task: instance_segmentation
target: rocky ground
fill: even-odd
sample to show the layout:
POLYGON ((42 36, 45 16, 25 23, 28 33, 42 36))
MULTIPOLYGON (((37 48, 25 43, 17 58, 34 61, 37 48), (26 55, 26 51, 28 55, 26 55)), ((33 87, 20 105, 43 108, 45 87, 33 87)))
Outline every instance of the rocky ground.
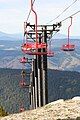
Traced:
POLYGON ((43 107, 33 110, 26 111, 22 113, 12 114, 8 116, 1 118, 0 119, 1 120, 80 120, 80 97, 75 97, 69 100, 64 101, 63 99, 58 100, 48 104, 43 107))

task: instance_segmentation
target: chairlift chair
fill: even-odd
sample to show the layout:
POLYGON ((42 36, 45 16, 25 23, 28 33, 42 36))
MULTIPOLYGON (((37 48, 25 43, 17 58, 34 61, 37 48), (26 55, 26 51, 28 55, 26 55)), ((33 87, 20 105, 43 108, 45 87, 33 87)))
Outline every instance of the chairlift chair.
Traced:
POLYGON ((70 43, 69 35, 70 31, 70 28, 72 24, 72 17, 70 17, 71 19, 71 23, 69 27, 68 28, 68 43, 63 45, 61 49, 64 51, 74 51, 75 49, 75 45, 70 43))
POLYGON ((23 58, 20 59, 20 63, 24 63, 24 64, 28 62, 28 58, 23 57, 23 58))

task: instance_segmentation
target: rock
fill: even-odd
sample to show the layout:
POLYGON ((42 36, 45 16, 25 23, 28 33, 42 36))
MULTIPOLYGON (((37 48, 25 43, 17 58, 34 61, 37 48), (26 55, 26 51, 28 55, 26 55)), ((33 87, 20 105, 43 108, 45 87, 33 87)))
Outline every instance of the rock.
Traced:
POLYGON ((65 100, 65 102, 63 99, 52 102, 40 108, 39 108, 33 110, 29 110, 21 113, 13 114, 10 115, 2 118, 0 118, 0 120, 80 120, 80 97, 75 97, 69 100, 65 100))
POLYGON ((78 96, 73 98, 71 99, 73 100, 80 100, 80 97, 78 96))

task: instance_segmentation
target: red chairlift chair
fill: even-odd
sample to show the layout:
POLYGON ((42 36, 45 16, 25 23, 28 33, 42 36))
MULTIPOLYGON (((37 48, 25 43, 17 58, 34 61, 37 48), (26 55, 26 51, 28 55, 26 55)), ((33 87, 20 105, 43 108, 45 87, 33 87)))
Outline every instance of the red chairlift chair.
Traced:
POLYGON ((46 52, 41 52, 43 51, 39 52, 38 53, 38 49, 40 49, 47 48, 47 44, 45 43, 25 43, 27 44, 22 46, 22 51, 27 54, 30 55, 44 55, 48 53, 46 52))
POLYGON ((24 104, 22 104, 19 109, 19 112, 24 112, 25 110, 24 106, 22 105, 24 104))
POLYGON ((38 33, 37 26, 37 14, 33 8, 33 5, 32 0, 31 1, 31 9, 35 16, 35 31, 34 29, 35 33, 36 37, 35 35, 36 39, 36 42, 32 43, 28 43, 28 42, 22 45, 21 47, 23 52, 30 55, 43 55, 48 53, 46 52, 41 52, 43 51, 39 52, 38 53, 38 49, 40 49, 47 48, 47 44, 42 42, 40 44, 38 41, 38 35, 37 31, 38 33))
POLYGON ((20 63, 27 63, 28 62, 28 58, 26 58, 24 57, 20 59, 20 63))
POLYGON ((35 15, 35 26, 36 38, 36 42, 34 43, 29 43, 27 42, 21 46, 23 52, 29 55, 48 55, 46 56, 51 57, 54 55, 54 52, 45 50, 47 51, 45 52, 44 53, 42 49, 44 49, 44 48, 47 49, 47 44, 42 42, 40 44, 38 41, 38 35, 37 30, 38 32, 37 27, 37 13, 34 11, 33 6, 32 0, 31 1, 31 9, 32 11, 35 15), (38 50, 38 49, 41 49, 40 53, 38 50))
POLYGON ((32 42, 29 43, 28 42, 24 43, 21 47, 22 51, 26 51, 35 50, 41 48, 46 48, 46 43, 32 43, 34 42, 30 43, 32 42))
POLYGON ((68 43, 63 45, 61 49, 64 51, 74 51, 75 49, 75 45, 74 44, 70 44, 69 34, 70 32, 70 28, 72 24, 72 17, 70 17, 71 19, 71 23, 69 27, 68 28, 68 43))
POLYGON ((39 49, 47 48, 47 47, 46 43, 42 44, 43 43, 39 44, 38 44, 37 48, 33 50, 34 49, 30 50, 24 50, 26 49, 21 50, 26 54, 31 55, 47 55, 49 57, 53 57, 54 56, 54 52, 50 50, 52 49, 50 48, 49 48, 50 49, 45 52, 41 51, 42 52, 38 52, 38 48, 39 49))
POLYGON ((22 106, 20 109, 20 112, 24 112, 25 110, 24 106, 23 108, 22 106))
POLYGON ((21 79, 23 80, 20 80, 19 85, 20 87, 24 88, 28 88, 30 86, 26 83, 25 79, 21 79))
POLYGON ((65 51, 74 51, 75 49, 75 45, 70 44, 66 44, 62 46, 62 50, 65 51))
POLYGON ((19 83, 20 87, 25 87, 26 86, 26 82, 23 78, 22 81, 21 79, 19 83))
POLYGON ((48 51, 47 53, 47 57, 53 57, 54 56, 54 52, 52 51, 48 51))

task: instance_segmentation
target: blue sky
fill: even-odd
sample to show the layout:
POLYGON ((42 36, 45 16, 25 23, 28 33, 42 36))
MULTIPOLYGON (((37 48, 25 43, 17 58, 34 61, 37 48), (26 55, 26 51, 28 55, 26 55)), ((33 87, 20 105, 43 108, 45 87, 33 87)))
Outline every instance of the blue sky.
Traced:
MULTIPOLYGON (((13 34, 14 33, 23 33, 23 23, 26 19, 29 11, 30 9, 30 0, 0 0, 0 31, 7 33, 13 34)), ((49 21, 53 19, 62 12, 65 8, 69 6, 69 4, 70 4, 75 0, 35 0, 34 8, 35 8, 38 14, 38 24, 45 24, 49 22, 49 21)), ((77 0, 77 2, 57 19, 54 21, 48 24, 52 24, 60 21, 72 14, 79 10, 80 10, 80 0, 77 0)), ((71 35, 77 36, 76 35, 80 36, 80 32, 79 28, 80 24, 80 13, 77 14, 77 15, 73 17, 73 24, 71 28, 71 35)), ((67 20, 66 21, 62 23, 62 25, 60 33, 65 34, 67 34, 67 29, 69 25, 70 21, 69 19, 67 20)), ((30 20, 33 24, 34 22, 34 18, 32 13, 30 16, 29 22, 30 20)))

